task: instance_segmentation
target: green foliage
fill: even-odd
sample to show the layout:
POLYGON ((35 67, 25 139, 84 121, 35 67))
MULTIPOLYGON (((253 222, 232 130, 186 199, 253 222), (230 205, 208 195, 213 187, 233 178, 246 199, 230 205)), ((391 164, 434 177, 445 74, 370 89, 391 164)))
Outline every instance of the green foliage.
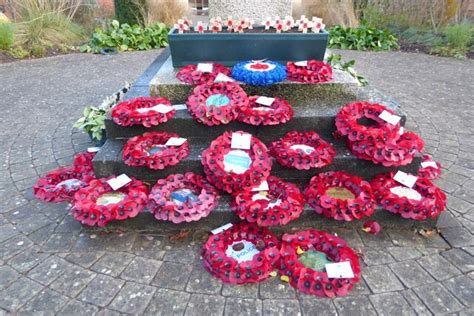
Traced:
POLYGON ((352 77, 356 78, 361 86, 365 86, 369 85, 367 79, 363 76, 357 73, 353 67, 355 64, 355 60, 351 60, 347 62, 342 61, 342 56, 339 54, 331 54, 328 58, 328 62, 333 68, 334 69, 342 70, 348 72, 352 77))
POLYGON ((10 48, 14 43, 15 39, 15 27, 10 23, 0 23, 0 50, 6 50, 10 48))
POLYGON ((117 20, 113 20, 105 30, 97 28, 90 38, 89 42, 81 47, 81 52, 88 52, 99 53, 102 48, 115 48, 120 51, 145 50, 167 46, 168 42, 167 34, 169 30, 164 23, 157 23, 148 27, 143 28, 138 25, 120 24, 117 20))
POLYGON ((141 1, 133 0, 114 0, 115 7, 115 11, 116 19, 121 23, 126 23, 130 25, 139 24, 139 19, 138 14, 141 5, 145 5, 145 0, 139 0, 141 1))
POLYGON ((82 129, 89 134, 90 134, 93 139, 99 141, 103 138, 103 132, 105 129, 105 124, 106 110, 96 107, 91 106, 85 108, 83 112, 83 116, 79 119, 78 119, 74 125, 74 127, 82 129))
POLYGON ((472 43, 473 39, 474 31, 474 27, 471 23, 464 22, 464 23, 446 26, 442 31, 445 36, 446 41, 448 46, 454 48, 460 49, 464 49, 468 47, 472 43))
POLYGON ((345 28, 339 25, 332 27, 329 31, 329 47, 334 48, 357 50, 361 50, 366 51, 366 50, 381 51, 385 50, 398 49, 397 38, 389 31, 385 29, 379 29, 369 26, 364 20, 358 28, 350 28, 352 27, 345 28))

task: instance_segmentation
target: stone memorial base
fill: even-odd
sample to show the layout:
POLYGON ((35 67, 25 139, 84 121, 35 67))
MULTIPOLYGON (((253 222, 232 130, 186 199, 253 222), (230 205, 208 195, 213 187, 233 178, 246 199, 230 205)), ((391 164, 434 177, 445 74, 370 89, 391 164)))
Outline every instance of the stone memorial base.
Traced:
MULTIPOLYGON (((357 81, 345 72, 335 70, 333 82, 319 84, 305 84, 285 82, 268 87, 253 87, 243 84, 243 89, 250 95, 254 94, 283 97, 291 103, 296 115, 288 123, 276 126, 257 127, 237 122, 222 126, 206 126, 195 121, 186 110, 179 110, 173 119, 166 123, 150 128, 140 126, 124 127, 115 124, 109 117, 106 121, 107 141, 93 161, 94 169, 97 177, 105 177, 125 173, 153 185, 157 180, 170 174, 188 172, 203 173, 200 160, 202 151, 209 146, 210 142, 227 130, 241 130, 249 132, 267 144, 293 130, 306 131, 314 130, 335 147, 337 154, 332 164, 322 169, 298 170, 283 167, 274 161, 271 174, 297 184, 302 190, 308 183, 310 178, 318 173, 333 170, 342 170, 369 180, 378 173, 388 172, 397 169, 416 174, 420 165, 421 157, 416 157, 411 164, 400 168, 388 168, 357 158, 350 153, 342 141, 333 139, 332 134, 335 130, 335 115, 344 104, 358 100, 381 103, 396 111, 402 117, 401 124, 405 124, 406 116, 397 103, 370 87, 359 88, 357 81), (168 167, 163 170, 153 170, 143 167, 133 167, 125 165, 122 158, 123 145, 129 138, 150 131, 164 131, 177 133, 182 137, 189 138, 191 154, 175 166, 168 167)), ((176 70, 172 68, 168 50, 165 50, 134 84, 132 88, 126 95, 126 99, 142 96, 157 96, 169 98, 173 104, 184 104, 193 87, 181 83, 175 78, 176 70)), ((220 225, 237 219, 228 204, 229 196, 223 193, 218 209, 214 210, 208 218, 186 225, 220 225)), ((378 209, 373 218, 385 226, 435 226, 436 220, 420 221, 405 220, 398 216, 378 209)), ((317 225, 360 225, 363 221, 347 223, 339 223, 316 214, 308 208, 296 223, 304 223, 313 222, 317 225)), ((132 221, 149 222, 151 214, 140 214, 138 219, 132 221)), ((144 225, 156 225, 156 221, 144 225)))

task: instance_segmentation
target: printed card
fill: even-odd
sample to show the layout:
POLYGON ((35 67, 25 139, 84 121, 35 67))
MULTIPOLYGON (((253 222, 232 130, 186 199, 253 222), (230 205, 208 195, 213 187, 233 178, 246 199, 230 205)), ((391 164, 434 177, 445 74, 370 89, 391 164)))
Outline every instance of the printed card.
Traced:
POLYGON ((89 147, 87 150, 88 152, 93 153, 97 152, 102 148, 100 147, 89 147))
POLYGON ((197 70, 202 72, 205 73, 212 73, 213 69, 213 64, 211 63, 198 63, 197 68, 197 70))
POLYGON ((186 142, 187 140, 186 138, 172 137, 168 139, 168 140, 165 144, 165 146, 180 146, 186 142))
POLYGON ((229 224, 226 224, 215 229, 211 230, 211 232, 214 236, 215 235, 219 233, 228 229, 234 225, 231 223, 227 223, 229 224))
POLYGON ((121 174, 121 175, 111 179, 107 181, 107 182, 113 190, 117 190, 126 185, 132 181, 126 174, 121 174))
POLYGON ((308 61, 306 60, 302 61, 295 62, 295 65, 298 66, 303 67, 307 67, 308 63, 308 61))
POLYGON ((236 149, 250 149, 251 143, 251 139, 252 135, 247 133, 242 134, 240 133, 233 133, 232 136, 231 144, 231 148, 236 149))
POLYGON ((269 97, 261 96, 256 99, 256 103, 266 106, 271 106, 275 100, 275 98, 269 97))
POLYGON ((438 169, 438 167, 435 161, 426 161, 421 163, 422 168, 431 167, 438 169))
POLYGON ((220 73, 219 73, 216 77, 214 81, 215 83, 222 82, 234 82, 235 80, 231 78, 224 74, 220 73))
POLYGON ((338 278, 336 279, 345 278, 354 278, 354 274, 351 266, 349 261, 342 261, 344 262, 331 263, 325 264, 325 268, 328 276, 328 278, 338 278))
POLYGON ((394 125, 398 124, 401 118, 402 117, 392 114, 385 110, 379 115, 379 119, 380 118, 390 124, 394 125))
POLYGON ((263 181, 258 187, 252 188, 251 192, 252 191, 254 192, 257 191, 267 191, 269 190, 269 186, 267 181, 263 181))
POLYGON ((403 185, 409 188, 412 188, 418 179, 418 177, 406 173, 402 171, 397 171, 393 179, 403 185))

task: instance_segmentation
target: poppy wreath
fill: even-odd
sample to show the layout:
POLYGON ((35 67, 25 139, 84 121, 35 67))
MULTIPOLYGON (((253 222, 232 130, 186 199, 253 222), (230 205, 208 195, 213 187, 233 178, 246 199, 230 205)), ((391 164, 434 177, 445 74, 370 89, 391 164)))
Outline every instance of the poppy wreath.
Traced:
POLYGON ((271 169, 272 163, 267 153, 268 149, 260 140, 253 136, 251 138, 251 145, 249 150, 235 150, 231 148, 232 137, 233 133, 248 134, 242 131, 234 132, 229 131, 212 141, 210 147, 203 151, 201 161, 204 168, 204 172, 209 182, 219 189, 229 193, 247 190, 257 186, 269 176, 271 169), (226 171, 226 165, 225 161, 226 157, 230 152, 235 153, 244 154, 244 158, 249 160, 248 168, 244 171, 235 169, 226 171))
POLYGON ((321 138, 315 131, 303 132, 293 131, 288 133, 281 139, 270 144, 270 153, 276 160, 280 164, 286 167, 295 168, 299 170, 308 170, 311 168, 321 168, 330 164, 337 153, 332 146, 321 138))
POLYGON ((280 82, 285 80, 287 75, 285 66, 276 62, 268 60, 254 61, 251 60, 242 62, 235 65, 232 70, 232 77, 237 80, 251 85, 258 86, 265 86, 280 82))
POLYGON ((36 198, 48 202, 56 202, 71 201, 75 193, 81 188, 87 186, 88 182, 94 178, 94 174, 91 172, 83 172, 74 166, 69 166, 67 167, 63 167, 48 173, 37 181, 33 188, 34 193, 36 198))
POLYGON ((421 167, 418 171, 418 177, 427 179, 432 180, 438 179, 441 175, 441 164, 438 162, 433 161, 431 157, 428 155, 423 155, 422 158, 422 165, 423 163, 427 163, 429 162, 433 164, 436 164, 436 167, 429 165, 423 167, 423 164, 421 167))
POLYGON ((41 200, 49 202, 56 202, 71 201, 75 193, 81 188, 87 186, 89 181, 95 178, 92 166, 92 160, 96 153, 84 152, 75 155, 74 162, 72 166, 65 167, 52 171, 48 173, 37 181, 33 188, 35 197, 41 200))
POLYGON ((307 230, 289 234, 285 234, 282 239, 282 246, 280 252, 280 274, 287 277, 290 285, 302 292, 320 297, 327 297, 332 298, 338 296, 345 296, 351 291, 354 285, 359 282, 361 274, 361 270, 358 256, 353 249, 347 246, 344 240, 336 236, 323 231, 313 230, 307 230), (324 263, 334 263, 349 261, 355 278, 329 278, 327 273, 324 268, 324 263), (311 256, 317 258, 317 260, 308 260, 311 256))
POLYGON ((308 60, 306 66, 300 66, 292 62, 288 62, 286 66, 287 68, 287 79, 291 81, 299 82, 304 83, 316 83, 327 82, 332 80, 333 74, 332 67, 328 64, 324 62, 315 60, 308 60))
POLYGON ((375 212, 376 204, 374 194, 369 182, 357 177, 342 171, 330 171, 332 172, 321 173, 311 178, 310 182, 305 191, 306 202, 314 209, 317 214, 321 214, 328 218, 343 221, 352 221, 371 216, 375 212))
POLYGON ((142 97, 132 99, 121 102, 112 109, 112 118, 115 123, 122 126, 142 125, 146 127, 156 126, 166 122, 175 115, 176 111, 171 105, 170 101, 165 98, 142 97), (157 110, 152 110, 151 108, 155 109, 157 110))
POLYGON ((260 125, 276 125, 280 124, 285 123, 290 120, 294 116, 294 112, 290 104, 284 99, 276 98, 270 106, 266 106, 259 104, 256 102, 259 96, 249 96, 249 107, 243 109, 240 113, 237 119, 242 122, 248 124, 257 126, 260 125))
POLYGON ((270 277, 271 273, 278 269, 279 251, 279 243, 277 237, 271 233, 268 229, 244 222, 233 225, 229 228, 217 234, 210 236, 203 248, 202 253, 202 258, 205 269, 212 275, 226 283, 241 284, 260 282, 270 277), (248 256, 242 256, 242 254, 246 252, 248 256))
POLYGON ((418 178, 412 189, 404 187, 393 179, 395 172, 376 175, 370 183, 374 191, 376 200, 381 207, 386 210, 393 213, 399 214, 404 218, 416 220, 424 220, 428 218, 435 218, 439 216, 441 212, 445 210, 446 202, 446 196, 441 189, 434 185, 430 180, 422 178, 418 178), (418 198, 414 198, 413 194, 410 197, 397 194, 394 191, 395 188, 401 189, 418 195, 418 198))
POLYGON ((197 65, 187 65, 179 69, 178 74, 177 72, 176 78, 182 82, 191 85, 198 85, 213 82, 219 73, 221 73, 227 76, 230 76, 231 72, 229 68, 217 63, 212 63, 212 72, 205 72, 199 71, 197 65))
POLYGON ((304 208, 305 202, 304 196, 300 191, 297 186, 289 182, 285 182, 278 178, 273 176, 269 176, 266 181, 268 182, 269 190, 257 192, 245 191, 236 193, 231 201, 231 209, 242 219, 252 223, 256 222, 260 226, 284 225, 300 216, 304 208))
POLYGON ((122 156, 125 164, 129 166, 144 166, 153 169, 161 169, 178 164, 183 159, 189 155, 189 144, 187 140, 181 146, 165 146, 165 144, 171 137, 179 137, 177 134, 164 132, 149 132, 142 135, 136 136, 128 140, 124 147, 122 156))
POLYGON ((75 155, 74 160, 74 165, 76 169, 80 172, 85 173, 93 173, 93 168, 92 161, 96 154, 96 153, 85 151, 86 152, 79 153, 75 155))
POLYGON ((187 103, 188 112, 199 122, 209 126, 227 124, 238 117, 241 111, 247 108, 249 103, 247 95, 237 82, 221 82, 219 83, 214 83, 199 85, 195 87, 192 93, 188 98, 187 103))
POLYGON ((388 140, 396 140, 399 136, 400 124, 393 125, 381 119, 379 116, 384 110, 392 114, 396 113, 382 105, 366 102, 353 102, 345 105, 337 114, 335 119, 338 136, 347 136, 349 141, 362 141, 366 140, 370 141, 374 141, 378 143, 384 142, 388 140), (359 123, 360 119, 365 119, 370 120, 375 123, 375 126, 366 126, 359 123))
POLYGON ((149 195, 148 202, 148 207, 157 220, 170 221, 174 223, 197 221, 209 215, 211 211, 215 209, 218 204, 219 195, 216 189, 201 176, 190 172, 183 174, 173 174, 164 179, 160 179, 153 187, 149 195))
POLYGON ((107 182, 110 179, 114 178, 114 176, 107 178, 95 179, 89 182, 89 185, 76 192, 73 202, 72 213, 75 219, 83 224, 92 226, 97 225, 101 227, 105 226, 110 220, 123 220, 134 217, 143 210, 146 204, 148 193, 147 187, 140 181, 132 178, 131 182, 125 186, 119 189, 114 191, 107 182))
POLYGON ((386 167, 397 166, 403 166, 411 163, 416 154, 420 153, 424 147, 424 142, 417 134, 410 132, 404 132, 397 140, 379 143, 367 140, 361 141, 347 142, 348 147, 357 158, 371 161, 376 164, 381 164, 386 167))

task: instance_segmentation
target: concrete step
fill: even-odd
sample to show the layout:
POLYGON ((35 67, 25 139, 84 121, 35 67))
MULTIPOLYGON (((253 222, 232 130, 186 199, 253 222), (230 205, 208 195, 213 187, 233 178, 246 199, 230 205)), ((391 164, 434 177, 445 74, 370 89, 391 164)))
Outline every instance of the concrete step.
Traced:
MULTIPOLYGON (((316 213, 307 203, 300 217, 283 226, 274 226, 272 230, 284 227, 285 231, 294 229, 299 230, 310 228, 328 230, 332 232, 336 232, 342 236, 344 231, 356 227, 361 228, 364 222, 369 219, 375 220, 381 225, 383 230, 390 229, 395 229, 432 228, 436 227, 436 219, 431 219, 420 221, 407 220, 398 215, 393 214, 378 207, 371 217, 349 222, 335 220, 326 218, 316 213)), ((190 229, 194 231, 210 230, 221 226, 228 223, 236 223, 241 221, 235 213, 231 210, 229 204, 232 196, 223 193, 220 197, 218 206, 207 217, 195 222, 175 224, 170 222, 158 221, 154 217, 148 210, 145 210, 136 217, 128 219, 125 221, 112 221, 107 224, 107 228, 113 230, 113 228, 130 230, 151 233, 161 233, 178 229, 190 229)), ((103 228, 92 227, 87 230, 100 230, 103 228)))
MULTIPOLYGON (((176 133, 183 137, 194 139, 198 142, 208 141, 215 138, 228 130, 242 130, 251 133, 259 138, 263 141, 269 141, 283 136, 290 131, 315 131, 323 137, 330 137, 335 130, 335 116, 339 110, 346 102, 330 101, 321 101, 317 100, 310 104, 303 104, 293 107, 295 114, 293 118, 285 124, 281 124, 277 126, 254 126, 235 121, 231 122, 227 125, 213 126, 207 126, 198 122, 189 114, 187 110, 179 110, 172 119, 165 123, 160 125, 147 128, 140 125, 125 127, 115 124, 109 115, 105 121, 107 137, 112 139, 119 138, 128 138, 151 131, 164 131, 176 133)), ((401 124, 404 125, 406 120, 406 116, 399 106, 391 101, 374 89, 365 88, 361 89, 357 97, 347 102, 352 102, 357 99, 383 103, 395 111, 398 115, 402 117, 401 124)), ((147 88, 143 86, 135 86, 127 94, 125 99, 129 99, 141 96, 147 96, 147 88)))
MULTIPOLYGON (((136 167, 128 166, 123 162, 122 155, 122 150, 127 139, 108 139, 105 144, 93 160, 94 169, 97 177, 107 177, 113 174, 118 175, 124 173, 130 176, 133 176, 141 180, 153 183, 159 179, 175 173, 182 173, 190 171, 197 173, 203 174, 203 169, 201 163, 201 152, 208 147, 211 142, 203 143, 190 143, 190 154, 177 165, 168 167, 163 170, 154 170, 144 167, 136 167)), ((377 174, 399 169, 416 174, 421 162, 421 157, 416 157, 412 164, 399 168, 387 168, 380 165, 373 164, 372 162, 359 159, 352 155, 341 141, 325 138, 328 141, 333 145, 336 150, 337 154, 332 164, 324 168, 305 170, 299 170, 292 168, 287 168, 280 165, 274 160, 271 174, 286 180, 299 184, 306 185, 311 177, 317 173, 335 170, 342 170, 369 180, 377 174)))
MULTIPOLYGON (((278 96, 285 99, 294 106, 307 105, 314 104, 316 99, 319 102, 336 101, 343 102, 352 99, 358 94, 359 86, 357 80, 344 71, 338 70, 333 70, 333 78, 330 82, 318 84, 309 84, 284 81, 270 86, 258 87, 240 83, 242 88, 250 95, 278 96)), ((158 70, 155 76, 150 82, 150 95, 155 96, 159 96, 167 98, 174 103, 184 103, 192 91, 194 86, 184 84, 176 78, 177 69, 172 67, 171 57, 169 57, 158 70)))

